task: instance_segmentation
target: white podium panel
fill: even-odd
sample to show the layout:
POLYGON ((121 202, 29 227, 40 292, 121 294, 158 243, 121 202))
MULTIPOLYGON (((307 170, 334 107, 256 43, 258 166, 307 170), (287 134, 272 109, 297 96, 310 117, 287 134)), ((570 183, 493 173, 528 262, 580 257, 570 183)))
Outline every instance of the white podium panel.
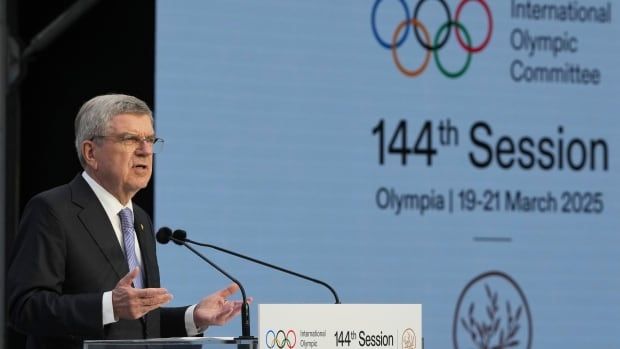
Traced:
POLYGON ((261 304, 258 311, 259 321, 259 336, 258 343, 260 349, 359 349, 370 348, 393 349, 423 349, 422 332, 422 306, 418 304, 261 304))

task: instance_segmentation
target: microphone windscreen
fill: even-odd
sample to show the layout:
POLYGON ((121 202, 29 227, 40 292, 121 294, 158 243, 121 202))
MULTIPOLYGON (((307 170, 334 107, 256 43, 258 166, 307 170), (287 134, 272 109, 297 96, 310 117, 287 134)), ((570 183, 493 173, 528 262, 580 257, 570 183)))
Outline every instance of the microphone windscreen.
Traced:
POLYGON ((186 241, 187 235, 186 231, 182 230, 175 230, 172 234, 172 236, 173 240, 176 244, 181 245, 186 241))
POLYGON ((170 228, 166 227, 161 227, 156 234, 156 239, 159 243, 163 244, 167 244, 169 242, 172 235, 172 231, 170 228))

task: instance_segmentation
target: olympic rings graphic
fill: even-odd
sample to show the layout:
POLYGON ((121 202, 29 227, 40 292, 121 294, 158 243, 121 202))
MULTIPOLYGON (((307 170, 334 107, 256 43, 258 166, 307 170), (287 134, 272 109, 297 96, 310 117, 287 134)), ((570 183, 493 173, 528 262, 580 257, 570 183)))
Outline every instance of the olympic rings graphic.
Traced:
POLYGON ((404 11, 406 17, 397 26, 389 42, 383 39, 377 30, 376 19, 378 7, 383 0, 375 0, 371 14, 371 26, 374 37, 381 46, 391 51, 393 61, 399 71, 409 77, 419 76, 427 67, 432 53, 434 60, 439 70, 444 76, 454 79, 463 75, 469 68, 472 55, 480 52, 486 48, 491 40, 493 29, 493 18, 490 8, 485 0, 460 0, 453 20, 449 6, 445 0, 438 0, 446 15, 447 19, 439 28, 432 40, 426 27, 418 17, 420 9, 427 0, 418 0, 413 12, 413 18, 409 12, 409 8, 405 0, 398 0, 404 11), (468 2, 476 2, 480 4, 487 17, 487 34, 479 45, 475 46, 466 27, 459 21, 464 7, 468 2), (464 49, 467 54, 466 62, 460 70, 452 72, 446 69, 439 58, 439 50, 443 48, 449 40, 453 26, 460 47, 464 49), (421 64, 417 69, 410 69, 405 67, 399 58, 397 50, 406 40, 409 34, 409 27, 413 27, 413 31, 418 44, 427 51, 421 64))
POLYGON ((286 346, 290 349, 294 348, 297 340, 295 330, 289 330, 285 333, 282 329, 275 332, 272 330, 268 330, 265 337, 266 339, 266 344, 267 348, 272 349, 276 347, 279 349, 284 349, 286 346))

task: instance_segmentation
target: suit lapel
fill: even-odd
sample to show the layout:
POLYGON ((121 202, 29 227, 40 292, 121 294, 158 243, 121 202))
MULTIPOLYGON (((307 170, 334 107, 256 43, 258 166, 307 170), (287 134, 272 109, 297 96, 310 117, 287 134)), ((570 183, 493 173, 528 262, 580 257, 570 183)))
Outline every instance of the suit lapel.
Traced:
MULTIPOLYGON (((155 252, 155 245, 152 225, 146 213, 134 204, 134 227, 140 248, 142 259, 144 287, 160 287, 155 252)), ((159 308, 145 315, 142 319, 145 325, 145 338, 152 338, 159 337, 159 308)))
POLYGON ((79 174, 70 184, 73 202, 84 209, 77 215, 85 228, 95 241, 106 258, 120 279, 129 272, 127 264, 120 245, 110 221, 97 197, 82 177, 79 174))
POLYGON ((148 219, 143 215, 141 210, 134 205, 134 227, 140 247, 143 267, 144 283, 145 287, 159 287, 159 285, 153 285, 151 278, 153 274, 152 268, 156 267, 155 252, 153 248, 154 244, 153 237, 152 239, 153 234, 152 230, 147 222, 148 219))

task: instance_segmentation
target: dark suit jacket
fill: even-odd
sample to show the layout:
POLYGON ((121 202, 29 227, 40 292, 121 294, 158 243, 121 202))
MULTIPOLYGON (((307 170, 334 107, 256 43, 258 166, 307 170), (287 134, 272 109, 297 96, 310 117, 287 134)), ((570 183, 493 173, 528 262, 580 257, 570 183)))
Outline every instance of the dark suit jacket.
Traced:
MULTIPOLYGON (((30 200, 24 211, 9 264, 7 279, 7 290, 10 326, 27 335, 27 348, 81 348, 84 339, 132 339, 177 336, 186 336, 184 321, 185 308, 163 308, 151 312, 141 320, 123 320, 103 327, 102 320, 102 298, 103 292, 112 290, 121 278, 129 272, 127 263, 111 224, 101 204, 82 176, 78 175, 70 183, 39 194, 30 200)), ((160 283, 152 222, 144 210, 134 205, 134 224, 142 255, 145 287, 159 287, 160 283)))

